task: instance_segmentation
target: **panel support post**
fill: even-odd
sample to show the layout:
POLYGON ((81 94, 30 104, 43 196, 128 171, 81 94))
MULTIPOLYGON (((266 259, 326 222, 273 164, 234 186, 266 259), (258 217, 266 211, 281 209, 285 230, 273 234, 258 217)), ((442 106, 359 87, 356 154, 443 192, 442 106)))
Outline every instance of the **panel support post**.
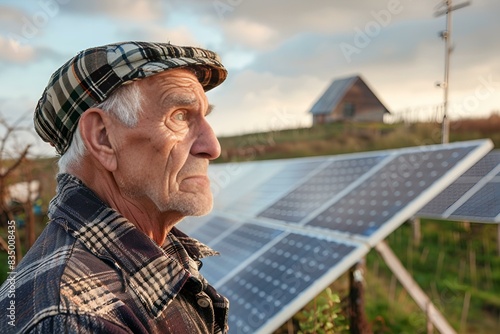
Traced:
POLYGON ((364 306, 365 306, 364 297, 364 281, 363 277, 364 271, 364 260, 357 263, 350 269, 349 274, 350 287, 349 298, 350 333, 355 334, 371 334, 372 332, 366 316, 364 306))
POLYGON ((419 217, 414 217, 411 219, 411 223, 413 228, 413 242, 415 246, 419 246, 421 241, 421 222, 419 217))
POLYGON ((500 224, 497 224, 497 255, 500 256, 500 224))

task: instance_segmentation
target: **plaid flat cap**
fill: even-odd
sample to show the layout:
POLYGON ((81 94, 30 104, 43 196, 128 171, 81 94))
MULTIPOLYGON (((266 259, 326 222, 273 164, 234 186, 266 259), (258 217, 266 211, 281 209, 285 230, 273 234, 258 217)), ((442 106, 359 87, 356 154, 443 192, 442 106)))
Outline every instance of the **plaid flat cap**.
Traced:
POLYGON ((102 102, 117 88, 127 82, 144 78, 170 69, 186 67, 195 67, 198 79, 206 92, 222 83, 227 76, 227 72, 216 53, 200 48, 176 46, 169 43, 128 42, 102 46, 81 51, 78 55, 71 59, 56 71, 51 77, 35 110, 34 119, 35 130, 43 140, 52 144, 60 155, 64 154, 69 146, 81 114, 90 108, 102 102))

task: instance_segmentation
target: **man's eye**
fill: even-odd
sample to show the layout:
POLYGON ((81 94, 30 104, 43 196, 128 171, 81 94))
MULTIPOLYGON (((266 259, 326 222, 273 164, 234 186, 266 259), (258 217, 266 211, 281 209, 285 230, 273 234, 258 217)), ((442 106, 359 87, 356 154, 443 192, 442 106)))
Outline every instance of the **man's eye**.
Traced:
POLYGON ((185 121, 187 120, 187 116, 185 111, 178 111, 180 112, 176 112, 172 117, 174 119, 178 121, 185 121))

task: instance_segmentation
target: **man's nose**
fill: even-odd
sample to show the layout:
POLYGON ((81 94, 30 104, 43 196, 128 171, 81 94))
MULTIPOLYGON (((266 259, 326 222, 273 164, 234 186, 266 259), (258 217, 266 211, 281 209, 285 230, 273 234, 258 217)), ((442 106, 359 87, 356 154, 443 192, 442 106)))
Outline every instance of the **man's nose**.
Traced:
POLYGON ((200 120, 200 125, 198 129, 199 133, 191 149, 191 154, 195 156, 202 157, 211 160, 213 160, 219 157, 221 153, 221 147, 219 142, 211 126, 206 119, 200 120))

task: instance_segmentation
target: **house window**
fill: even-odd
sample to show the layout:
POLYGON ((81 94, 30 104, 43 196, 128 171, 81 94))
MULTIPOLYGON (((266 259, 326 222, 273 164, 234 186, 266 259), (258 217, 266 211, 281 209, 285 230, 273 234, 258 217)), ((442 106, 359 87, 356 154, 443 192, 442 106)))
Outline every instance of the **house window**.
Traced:
POLYGON ((353 118, 355 114, 355 107, 353 103, 349 102, 345 102, 344 104, 343 113, 344 118, 353 118))

